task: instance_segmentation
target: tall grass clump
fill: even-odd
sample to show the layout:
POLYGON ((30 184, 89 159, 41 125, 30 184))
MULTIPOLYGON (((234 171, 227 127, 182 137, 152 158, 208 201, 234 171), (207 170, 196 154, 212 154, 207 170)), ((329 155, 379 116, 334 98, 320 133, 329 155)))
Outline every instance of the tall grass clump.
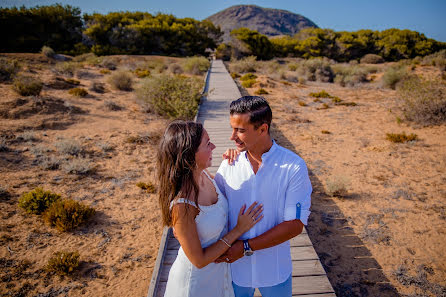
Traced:
POLYGON ((256 71, 258 67, 258 63, 255 56, 249 56, 238 60, 231 60, 229 68, 230 68, 230 72, 241 73, 254 72, 256 71))
POLYGON ((53 70, 55 73, 63 75, 71 76, 75 75, 73 74, 82 66, 78 63, 69 61, 71 62, 60 62, 56 64, 53 70))
POLYGON ((164 75, 155 76, 145 79, 142 83, 140 87, 136 92, 138 98, 143 101, 149 104, 151 110, 161 115, 171 118, 177 118, 192 119, 196 113, 201 95, 201 90, 203 86, 202 80, 197 78, 192 78, 176 75, 171 76, 162 74, 164 75))
POLYGON ((38 96, 40 93, 42 89, 43 85, 41 81, 37 79, 30 76, 19 76, 14 79, 13 84, 13 90, 19 94, 23 96, 38 96))
POLYGON ((347 177, 343 176, 335 175, 326 180, 326 192, 329 196, 334 197, 342 197, 347 196, 349 187, 350 181, 347 177))
POLYGON ((40 215, 45 211, 55 202, 61 199, 61 196, 50 191, 45 191, 41 188, 37 188, 29 192, 24 193, 19 199, 19 203, 18 206, 25 210, 27 213, 40 215))
POLYGON ((50 272, 54 272, 60 275, 67 275, 71 274, 78 268, 79 264, 79 260, 80 256, 78 252, 72 252, 58 251, 60 252, 55 252, 49 260, 47 265, 46 270, 50 272))
POLYGON ((434 66, 438 67, 441 71, 446 71, 446 49, 444 49, 440 51, 424 57, 421 62, 422 65, 427 65, 434 66))
POLYGON ((18 61, 14 59, 13 60, 0 57, 0 82, 8 81, 11 80, 20 69, 20 67, 18 61))
POLYGON ((56 227, 59 231, 64 232, 71 231, 80 226, 86 223, 95 213, 95 209, 89 207, 81 203, 71 199, 62 199, 53 203, 43 214, 43 219, 48 225, 56 227))
POLYGON ((367 82, 367 75, 372 72, 376 72, 378 70, 373 67, 366 67, 357 65, 343 64, 338 64, 333 66, 334 74, 335 72, 335 77, 334 82, 338 83, 342 86, 353 86, 357 84, 367 82))
POLYGON ((334 74, 332 69, 331 64, 327 59, 323 59, 315 58, 316 59, 305 60, 300 63, 297 71, 299 75, 305 77, 305 79, 309 81, 332 82, 334 78, 334 74))
POLYGON ((118 71, 110 75, 108 82, 115 88, 119 90, 127 91, 131 91, 132 89, 133 81, 132 77, 130 73, 126 71, 118 71))
POLYGON ((46 46, 43 46, 41 49, 41 53, 45 56, 49 58, 54 58, 54 57, 56 54, 54 50, 50 47, 46 46))
POLYGON ((404 81, 398 86, 398 93, 402 103, 402 109, 406 120, 411 121, 419 125, 425 126, 430 125, 437 125, 446 122, 446 84, 440 80, 430 81, 423 80, 417 77, 412 77, 404 81))
POLYGON ((381 83, 383 87, 389 88, 391 89, 395 89, 397 84, 401 81, 407 78, 408 78, 409 75, 407 71, 405 66, 397 65, 396 66, 392 66, 388 68, 384 74, 381 79, 381 83))
POLYGON ((200 57, 196 56, 197 57, 190 57, 185 59, 183 63, 183 69, 188 73, 196 75, 200 75, 204 73, 209 69, 210 65, 210 64, 209 60, 204 57, 200 57))

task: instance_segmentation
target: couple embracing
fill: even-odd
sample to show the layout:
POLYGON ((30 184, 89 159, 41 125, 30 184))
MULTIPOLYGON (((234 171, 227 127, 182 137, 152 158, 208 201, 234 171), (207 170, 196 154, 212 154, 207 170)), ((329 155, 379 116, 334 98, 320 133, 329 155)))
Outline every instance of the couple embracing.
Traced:
POLYGON ((292 267, 289 240, 301 233, 310 213, 311 195, 312 189, 305 162, 294 153, 276 144, 270 134, 272 112, 266 100, 257 96, 246 96, 230 103, 231 140, 235 142, 236 152, 229 150, 225 155, 229 159, 222 162, 215 177, 206 170, 212 163, 212 151, 215 147, 202 125, 194 122, 174 121, 167 128, 161 141, 158 153, 158 176, 160 184, 160 202, 164 224, 173 228, 181 247, 169 274, 165 297, 233 297, 252 297, 256 287, 264 297, 292 296, 292 267))

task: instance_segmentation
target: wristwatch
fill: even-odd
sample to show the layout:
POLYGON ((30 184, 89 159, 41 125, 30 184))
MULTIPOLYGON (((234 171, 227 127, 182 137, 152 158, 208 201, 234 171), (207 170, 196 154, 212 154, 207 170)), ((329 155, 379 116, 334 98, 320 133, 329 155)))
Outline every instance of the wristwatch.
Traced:
POLYGON ((250 256, 254 253, 253 252, 248 242, 248 240, 243 240, 244 254, 244 256, 250 256))

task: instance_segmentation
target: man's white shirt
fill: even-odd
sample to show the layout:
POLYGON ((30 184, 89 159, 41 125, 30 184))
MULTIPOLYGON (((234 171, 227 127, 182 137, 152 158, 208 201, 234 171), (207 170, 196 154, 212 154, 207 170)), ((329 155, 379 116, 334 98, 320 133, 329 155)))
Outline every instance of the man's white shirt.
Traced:
MULTIPOLYGON (((274 141, 270 150, 262 155, 262 163, 255 175, 251 164, 248 159, 246 152, 241 153, 233 165, 229 165, 226 159, 222 162, 214 178, 221 192, 227 197, 229 205, 229 231, 236 227, 239 210, 245 203, 248 208, 255 201, 264 204, 263 214, 264 218, 251 229, 242 235, 240 239, 250 239, 262 234, 282 222, 298 219, 306 226, 310 212, 312 186, 308 176, 308 171, 304 160, 294 153, 278 145, 274 141)), ((254 251, 252 256, 242 258, 231 264, 232 278, 235 284, 246 287, 257 287, 273 286, 283 282, 291 275, 292 267, 289 240, 279 245, 266 249, 254 251)))

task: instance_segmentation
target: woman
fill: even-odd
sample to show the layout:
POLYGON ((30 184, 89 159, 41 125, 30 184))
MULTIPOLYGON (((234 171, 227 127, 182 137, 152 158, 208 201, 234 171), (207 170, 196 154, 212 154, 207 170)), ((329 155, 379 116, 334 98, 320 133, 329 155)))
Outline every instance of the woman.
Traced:
POLYGON ((159 200, 162 212, 163 223, 174 228, 176 236, 181 245, 176 259, 170 271, 166 289, 165 297, 179 296, 184 297, 204 296, 227 297, 234 296, 228 263, 217 264, 213 262, 222 254, 243 234, 261 220, 262 205, 252 204, 247 210, 245 205, 240 209, 237 225, 233 230, 227 233, 227 212, 228 204, 225 197, 221 193, 206 169, 212 163, 212 151, 216 146, 210 142, 208 134, 201 124, 193 122, 174 121, 167 127, 160 144, 158 155, 158 176, 160 184, 159 200))

